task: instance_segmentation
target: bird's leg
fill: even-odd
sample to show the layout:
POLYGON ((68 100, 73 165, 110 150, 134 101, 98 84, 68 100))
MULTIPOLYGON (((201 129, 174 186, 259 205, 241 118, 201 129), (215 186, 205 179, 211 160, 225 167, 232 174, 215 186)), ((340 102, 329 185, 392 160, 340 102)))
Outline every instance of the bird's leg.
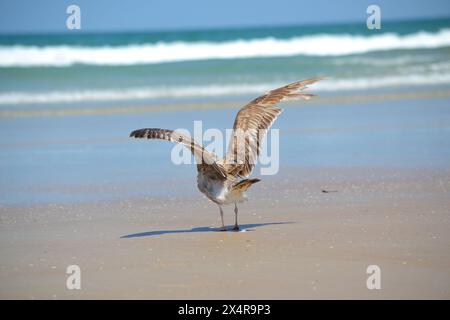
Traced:
POLYGON ((220 213, 221 221, 222 225, 220 229, 218 230, 221 231, 226 231, 226 228, 224 223, 223 210, 221 205, 219 205, 220 213))
POLYGON ((235 203, 235 210, 234 208, 235 216, 235 224, 233 230, 235 231, 239 231, 240 229, 239 230, 238 219, 238 210, 237 203, 235 203))

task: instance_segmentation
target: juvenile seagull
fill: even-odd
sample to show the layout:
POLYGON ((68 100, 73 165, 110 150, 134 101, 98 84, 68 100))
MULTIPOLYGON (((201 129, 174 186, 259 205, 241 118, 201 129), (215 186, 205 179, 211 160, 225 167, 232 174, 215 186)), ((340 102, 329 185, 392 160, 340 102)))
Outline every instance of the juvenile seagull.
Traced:
POLYGON ((246 200, 245 191, 253 184, 261 179, 245 179, 251 174, 260 151, 260 145, 265 135, 282 110, 275 106, 282 101, 293 100, 301 98, 307 100, 315 95, 301 92, 309 86, 323 78, 312 78, 289 84, 280 88, 272 90, 250 102, 239 110, 235 120, 230 144, 226 156, 222 158, 207 150, 192 138, 173 130, 156 128, 146 128, 132 131, 129 137, 167 140, 179 143, 190 149, 196 159, 198 172, 197 181, 198 189, 219 207, 222 226, 220 231, 226 231, 223 215, 223 205, 234 204, 235 220, 234 231, 239 231, 238 218, 238 209, 237 204, 246 200))

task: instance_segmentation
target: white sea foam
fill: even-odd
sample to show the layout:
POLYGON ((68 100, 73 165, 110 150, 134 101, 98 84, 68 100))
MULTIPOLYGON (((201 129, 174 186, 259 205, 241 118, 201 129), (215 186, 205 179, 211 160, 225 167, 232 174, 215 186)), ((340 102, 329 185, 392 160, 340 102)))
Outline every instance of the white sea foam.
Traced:
POLYGON ((245 40, 236 40, 225 42, 162 42, 150 44, 119 46, 114 47, 108 46, 99 47, 55 46, 38 47, 32 46, 0 46, 0 67, 53 66, 57 67, 70 66, 74 64, 101 65, 122 65, 151 64, 184 61, 265 57, 282 57, 299 55, 318 56, 337 56, 379 51, 403 49, 437 48, 450 46, 450 29, 443 29, 438 32, 432 33, 423 31, 403 36, 392 33, 387 33, 370 36, 361 36, 342 34, 331 35, 325 34, 297 37, 286 39, 269 38, 245 40))
MULTIPOLYGON (((63 91, 35 92, 14 92, 0 93, 0 105, 35 104, 68 103, 102 101, 114 101, 156 99, 185 98, 216 97, 226 96, 257 95, 286 83, 259 83, 255 84, 241 83, 239 84, 219 84, 188 86, 180 86, 164 87, 160 86, 152 87, 137 87, 133 88, 63 91)), ((313 92, 334 91, 365 90, 387 87, 392 87, 422 85, 445 85, 450 84, 450 73, 431 73, 429 74, 414 74, 368 78, 338 79, 330 79, 314 84, 313 92)))

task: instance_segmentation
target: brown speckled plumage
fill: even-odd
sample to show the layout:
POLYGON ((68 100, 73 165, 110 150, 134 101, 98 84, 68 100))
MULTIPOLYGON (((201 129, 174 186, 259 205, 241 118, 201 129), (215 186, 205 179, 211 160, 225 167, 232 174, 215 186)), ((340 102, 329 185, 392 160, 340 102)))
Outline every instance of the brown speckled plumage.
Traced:
POLYGON ((219 205, 222 221, 222 229, 224 229, 222 204, 234 203, 236 216, 235 229, 238 229, 237 220, 237 203, 245 199, 244 192, 254 183, 260 179, 246 179, 238 181, 242 177, 247 177, 251 174, 260 153, 261 143, 265 135, 282 110, 276 106, 279 102, 302 98, 307 100, 315 95, 301 92, 309 86, 323 78, 312 78, 306 80, 298 81, 270 91, 263 95, 253 100, 239 110, 234 123, 232 137, 226 156, 222 158, 207 150, 192 138, 173 130, 154 128, 146 128, 132 131, 129 137, 165 140, 182 144, 190 150, 196 159, 198 172, 198 189, 211 200, 219 205))

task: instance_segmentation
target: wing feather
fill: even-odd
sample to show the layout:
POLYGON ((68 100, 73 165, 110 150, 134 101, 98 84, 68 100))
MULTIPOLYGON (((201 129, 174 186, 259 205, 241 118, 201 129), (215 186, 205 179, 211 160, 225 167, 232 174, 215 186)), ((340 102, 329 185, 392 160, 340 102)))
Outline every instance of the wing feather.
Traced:
POLYGON ((270 91, 263 95, 253 100, 239 110, 233 126, 233 131, 228 152, 225 158, 225 167, 228 173, 234 176, 248 177, 253 169, 260 152, 260 145, 265 135, 279 115, 283 110, 275 106, 282 101, 296 100, 301 98, 308 100, 316 95, 302 92, 309 85, 323 79, 319 77, 314 78, 298 81, 270 91))
POLYGON ((164 140, 172 142, 179 143, 183 145, 191 151, 194 156, 196 160, 197 164, 210 167, 224 180, 227 176, 226 172, 221 163, 221 159, 217 155, 213 153, 208 151, 191 137, 185 135, 177 131, 167 129, 153 128, 142 128, 134 131, 130 133, 130 137, 138 138, 157 139, 164 140))

